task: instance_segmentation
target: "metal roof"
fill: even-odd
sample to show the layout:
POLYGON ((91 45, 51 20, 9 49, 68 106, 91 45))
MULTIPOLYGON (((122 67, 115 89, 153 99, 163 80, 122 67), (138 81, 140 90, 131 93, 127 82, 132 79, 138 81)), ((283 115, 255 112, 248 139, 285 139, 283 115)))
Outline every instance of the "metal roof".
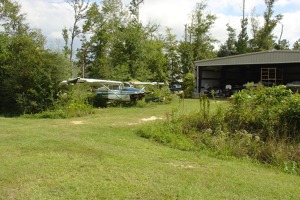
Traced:
POLYGON ((267 51, 252 53, 238 55, 212 59, 208 60, 205 60, 195 61, 195 65, 198 66, 223 66, 232 65, 230 66, 237 65, 246 65, 267 64, 273 64, 294 63, 300 63, 300 51, 282 50, 273 50, 271 51, 267 51))

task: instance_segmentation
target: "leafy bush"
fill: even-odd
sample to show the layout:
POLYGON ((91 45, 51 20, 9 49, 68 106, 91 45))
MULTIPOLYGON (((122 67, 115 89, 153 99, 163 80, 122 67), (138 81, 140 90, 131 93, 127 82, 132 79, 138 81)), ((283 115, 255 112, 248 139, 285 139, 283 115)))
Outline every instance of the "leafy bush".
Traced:
POLYGON ((148 86, 147 89, 148 93, 149 91, 150 93, 146 95, 145 100, 147 102, 162 102, 168 104, 172 102, 173 100, 177 98, 177 95, 172 94, 172 93, 168 87, 166 86, 162 86, 164 87, 159 88, 156 86, 148 86))
POLYGON ((183 80, 184 96, 188 98, 189 98, 193 97, 194 89, 194 83, 195 79, 194 78, 194 74, 190 73, 186 73, 183 79, 183 80))
POLYGON ((180 134, 180 127, 179 127, 174 123, 165 122, 161 122, 151 126, 145 126, 142 128, 138 130, 137 134, 142 137, 167 145, 173 148, 176 148, 182 150, 193 150, 195 146, 193 141, 185 136, 180 134))
POLYGON ((299 133, 299 116, 296 112, 300 113, 300 99, 297 94, 294 94, 284 86, 276 86, 272 87, 260 87, 256 89, 246 89, 234 95, 232 99, 232 107, 228 110, 228 114, 226 117, 226 121, 228 124, 231 131, 243 129, 247 130, 249 132, 255 132, 265 139, 269 139, 270 137, 277 138, 282 138, 286 136, 286 132, 296 134, 297 130, 299 133))
POLYGON ((300 95, 297 93, 290 98, 288 100, 285 104, 285 106, 283 107, 281 112, 279 116, 280 120, 281 125, 282 124, 281 129, 283 130, 281 130, 285 135, 287 137, 299 138, 300 136, 300 110, 300 95))
POLYGON ((96 94, 93 93, 88 86, 78 84, 71 87, 70 87, 60 95, 60 100, 57 105, 57 109, 62 109, 65 113, 67 117, 77 117, 84 116, 89 114, 93 114, 94 112, 92 104, 96 94))
POLYGON ((61 90, 58 96, 58 99, 55 104, 53 108, 54 109, 44 111, 36 114, 27 115, 23 115, 23 117, 32 118, 63 118, 78 117, 83 116, 94 113, 94 111, 91 102, 93 101, 94 95, 94 94, 89 91, 84 85, 74 85, 74 86, 61 90))
POLYGON ((4 34, 0 34, 0 84, 1 85, 0 92, 0 113, 5 114, 16 114, 14 115, 39 113, 43 111, 51 109, 57 97, 56 95, 59 90, 59 84, 61 80, 65 79, 69 72, 68 61, 61 53, 53 52, 44 48, 43 37, 38 31, 33 31, 29 33, 13 34, 11 36, 4 34))
POLYGON ((40 119, 44 118, 55 119, 60 119, 67 118, 67 117, 66 113, 62 110, 56 109, 58 110, 53 110, 45 111, 40 113, 34 114, 25 114, 21 117, 28 118, 35 118, 40 119))
POLYGON ((214 156, 220 157, 227 157, 250 158, 259 162, 280 167, 287 173, 300 174, 299 166, 300 162, 300 95, 294 94, 283 86, 277 86, 270 88, 260 86, 256 88, 251 87, 240 92, 234 95, 228 108, 220 106, 212 113, 209 99, 205 96, 201 95, 199 99, 199 104, 200 112, 183 115, 179 115, 173 112, 167 116, 167 122, 160 123, 146 127, 139 131, 139 135, 170 146, 186 150, 201 150, 206 149, 212 151, 214 156), (182 139, 181 143, 177 141, 182 139), (175 144, 182 144, 177 146, 175 144))

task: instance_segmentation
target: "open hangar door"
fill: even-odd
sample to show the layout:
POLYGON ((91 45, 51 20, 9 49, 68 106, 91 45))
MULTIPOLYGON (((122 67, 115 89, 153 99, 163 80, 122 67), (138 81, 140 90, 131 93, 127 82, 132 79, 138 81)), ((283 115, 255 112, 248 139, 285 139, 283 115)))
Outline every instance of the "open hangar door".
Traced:
POLYGON ((217 96, 226 96, 226 89, 230 88, 231 92, 227 96, 232 94, 244 88, 246 84, 252 82, 256 84, 260 82, 267 86, 278 85, 282 84, 285 85, 292 82, 300 81, 300 64, 262 64, 258 65, 246 65, 224 66, 216 66, 198 67, 197 71, 198 75, 197 84, 198 93, 205 93, 209 94, 211 90, 215 91, 217 96))
POLYGON ((282 51, 272 50, 270 51, 258 52, 226 57, 206 60, 195 61, 195 98, 201 93, 209 93, 212 89, 216 92, 226 92, 226 88, 230 88, 231 92, 233 93, 242 89, 248 82, 252 82, 256 84, 260 82, 267 86, 277 85, 281 84, 286 85, 290 88, 293 87, 300 91, 300 51, 282 51))
POLYGON ((260 66, 246 65, 248 66, 219 66, 199 67, 198 70, 199 76, 198 83, 199 89, 198 93, 205 93, 209 94, 212 89, 216 92, 216 95, 220 95, 225 94, 226 87, 231 86, 228 89, 232 90, 232 92, 237 91, 242 89, 244 84, 249 83, 247 82, 252 82, 256 83, 260 81, 260 66))
POLYGON ((202 77, 201 84, 201 88, 209 86, 215 89, 220 88, 218 89, 225 88, 225 86, 229 84, 236 87, 240 87, 244 84, 248 82, 255 82, 260 80, 260 68, 257 66, 227 66, 221 67, 223 66, 220 66, 216 67, 204 67, 201 69, 202 77))

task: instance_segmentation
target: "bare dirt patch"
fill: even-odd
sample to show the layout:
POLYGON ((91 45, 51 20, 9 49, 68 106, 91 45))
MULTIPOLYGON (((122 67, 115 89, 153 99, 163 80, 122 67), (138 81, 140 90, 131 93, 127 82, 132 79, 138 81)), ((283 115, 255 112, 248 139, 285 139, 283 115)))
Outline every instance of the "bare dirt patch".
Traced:
POLYGON ((169 163, 170 165, 178 168, 185 169, 196 169, 197 167, 191 164, 186 163, 182 164, 169 163))
POLYGON ((128 123, 128 125, 137 125, 141 123, 152 121, 158 120, 162 120, 164 118, 159 117, 161 118, 154 116, 149 117, 151 118, 143 118, 138 121, 139 122, 133 123, 128 123))
POLYGON ((71 121, 72 124, 77 125, 82 125, 87 123, 83 121, 82 121, 71 121))
POLYGON ((160 120, 164 118, 157 118, 156 116, 152 116, 149 118, 144 118, 140 120, 145 122, 150 121, 154 121, 160 119, 160 120))
POLYGON ((138 121, 139 122, 132 123, 128 123, 128 125, 133 126, 131 125, 136 125, 147 122, 152 121, 158 120, 162 120, 164 118, 153 116, 152 116, 148 118, 143 118, 138 121))

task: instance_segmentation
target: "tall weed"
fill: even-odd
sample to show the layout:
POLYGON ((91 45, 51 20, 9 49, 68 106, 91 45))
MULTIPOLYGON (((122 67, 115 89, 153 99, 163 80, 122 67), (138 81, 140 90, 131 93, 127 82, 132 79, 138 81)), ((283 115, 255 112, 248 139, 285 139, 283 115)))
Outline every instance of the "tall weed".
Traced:
POLYGON ((151 128, 141 130, 140 135, 171 146, 176 148, 178 143, 180 149, 191 150, 201 150, 206 149, 212 152, 215 156, 228 157, 248 158, 266 164, 280 167, 286 172, 296 174, 300 174, 299 170, 300 158, 300 95, 294 94, 283 86, 276 86, 269 88, 260 86, 256 88, 252 87, 241 91, 233 96, 229 107, 223 107, 222 104, 214 104, 218 106, 213 113, 210 100, 202 94, 199 99, 199 108, 200 112, 196 112, 188 114, 178 114, 178 110, 172 111, 168 118, 167 122, 152 125, 151 128), (182 142, 177 142, 182 139, 182 142))
POLYGON ((32 115, 25 115, 22 117, 31 118, 66 118, 86 116, 86 115, 95 113, 94 112, 94 110, 92 106, 93 99, 95 95, 91 92, 88 90, 90 89, 83 85, 75 85, 68 88, 67 88, 59 93, 59 97, 55 104, 54 108, 51 109, 43 112, 32 115))

